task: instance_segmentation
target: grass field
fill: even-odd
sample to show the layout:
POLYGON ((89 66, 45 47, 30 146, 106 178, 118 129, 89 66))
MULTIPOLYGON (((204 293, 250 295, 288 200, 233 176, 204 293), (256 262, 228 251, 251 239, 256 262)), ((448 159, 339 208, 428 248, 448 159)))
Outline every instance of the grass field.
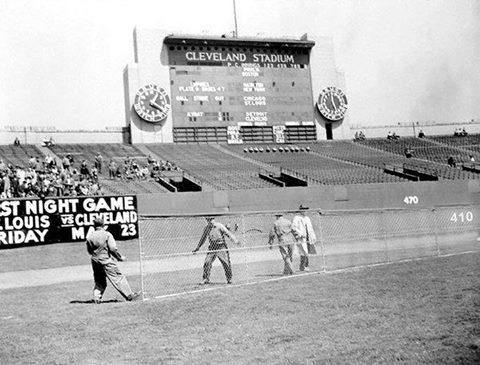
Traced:
MULTIPOLYGON (((120 296, 109 286, 105 296, 106 303, 95 305, 88 303, 93 282, 84 281, 37 287, 4 290, 0 292, 0 364, 7 364, 325 364, 388 364, 392 363, 471 364, 480 363, 480 252, 453 256, 427 259, 326 274, 296 275, 288 279, 241 286, 219 286, 215 290, 163 299, 129 303, 120 302, 120 296)), ((128 277, 133 287, 140 287, 139 277, 128 277)))

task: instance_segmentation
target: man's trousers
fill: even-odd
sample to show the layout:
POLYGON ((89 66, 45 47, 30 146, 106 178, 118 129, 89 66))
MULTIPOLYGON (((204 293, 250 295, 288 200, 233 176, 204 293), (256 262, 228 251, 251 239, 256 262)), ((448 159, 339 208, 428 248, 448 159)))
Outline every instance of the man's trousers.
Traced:
POLYGON ((101 263, 91 259, 95 284, 93 294, 94 300, 99 300, 102 298, 107 286, 107 282, 106 279, 108 278, 111 283, 120 294, 126 299, 132 295, 132 291, 126 277, 121 273, 116 264, 112 259, 108 259, 108 260, 101 263))
POLYGON ((227 280, 227 282, 231 282, 232 278, 232 271, 230 259, 228 249, 226 245, 223 245, 213 249, 209 247, 209 250, 207 254, 204 262, 203 273, 203 280, 209 280, 210 276, 211 268, 214 260, 218 257, 224 269, 227 280))
POLYGON ((283 274, 288 275, 290 275, 294 273, 294 271, 292 265, 293 253, 293 249, 292 245, 286 244, 282 245, 279 245, 279 250, 281 254, 282 258, 284 262, 284 269, 283 274))
POLYGON ((309 267, 309 260, 308 247, 306 238, 300 238, 298 239, 297 240, 297 245, 300 257, 300 265, 299 270, 302 271, 309 267))

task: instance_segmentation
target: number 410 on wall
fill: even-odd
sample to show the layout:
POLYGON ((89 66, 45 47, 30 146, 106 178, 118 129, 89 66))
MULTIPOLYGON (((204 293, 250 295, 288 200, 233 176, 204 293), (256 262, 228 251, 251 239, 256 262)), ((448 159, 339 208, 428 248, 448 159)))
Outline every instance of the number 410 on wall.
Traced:
POLYGON ((458 212, 460 213, 454 212, 449 220, 453 222, 456 223, 472 222, 473 220, 473 213, 470 211, 466 211, 468 212, 458 212))

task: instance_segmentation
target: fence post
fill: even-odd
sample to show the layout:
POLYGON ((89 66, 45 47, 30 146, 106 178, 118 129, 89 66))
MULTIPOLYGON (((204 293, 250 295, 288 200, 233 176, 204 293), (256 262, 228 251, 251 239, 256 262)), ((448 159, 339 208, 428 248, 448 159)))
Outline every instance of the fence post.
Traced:
POLYGON ((434 208, 431 209, 433 223, 434 233, 436 249, 437 249, 437 257, 441 256, 440 255, 440 250, 438 236, 438 229, 437 216, 436 209, 434 208))
POLYGON ((387 229, 385 229, 385 221, 384 217, 386 213, 385 213, 384 209, 379 212, 379 219, 381 223, 380 226, 381 235, 383 238, 384 249, 386 262, 390 262, 389 254, 388 249, 388 238, 387 233, 388 235, 387 229))
POLYGON ((320 247, 322 255, 322 264, 323 270, 321 271, 326 272, 327 270, 326 266, 325 247, 324 242, 322 225, 323 223, 321 218, 322 214, 322 212, 320 211, 318 211, 318 218, 319 222, 318 226, 319 228, 319 235, 320 247))
POLYGON ((146 292, 145 294, 144 275, 144 268, 143 259, 144 253, 142 244, 143 236, 143 229, 142 225, 146 224, 145 223, 145 218, 141 219, 139 219, 138 226, 138 230, 139 230, 138 234, 139 246, 139 254, 140 252, 139 258, 140 272, 141 286, 142 300, 145 300, 146 292))

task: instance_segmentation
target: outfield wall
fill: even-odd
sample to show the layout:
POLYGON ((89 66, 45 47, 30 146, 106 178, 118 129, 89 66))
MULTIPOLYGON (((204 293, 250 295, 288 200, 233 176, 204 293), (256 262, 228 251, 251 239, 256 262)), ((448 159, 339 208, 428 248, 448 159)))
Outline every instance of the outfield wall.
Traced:
POLYGON ((480 180, 457 180, 449 181, 379 184, 360 184, 337 186, 323 186, 241 190, 201 192, 190 192, 170 194, 138 194, 138 208, 140 214, 162 214, 167 215, 198 214, 212 212, 222 213, 227 212, 257 212, 277 210, 288 211, 294 210, 301 204, 308 204, 311 208, 327 210, 344 210, 396 208, 430 208, 435 206, 480 204, 480 180))

